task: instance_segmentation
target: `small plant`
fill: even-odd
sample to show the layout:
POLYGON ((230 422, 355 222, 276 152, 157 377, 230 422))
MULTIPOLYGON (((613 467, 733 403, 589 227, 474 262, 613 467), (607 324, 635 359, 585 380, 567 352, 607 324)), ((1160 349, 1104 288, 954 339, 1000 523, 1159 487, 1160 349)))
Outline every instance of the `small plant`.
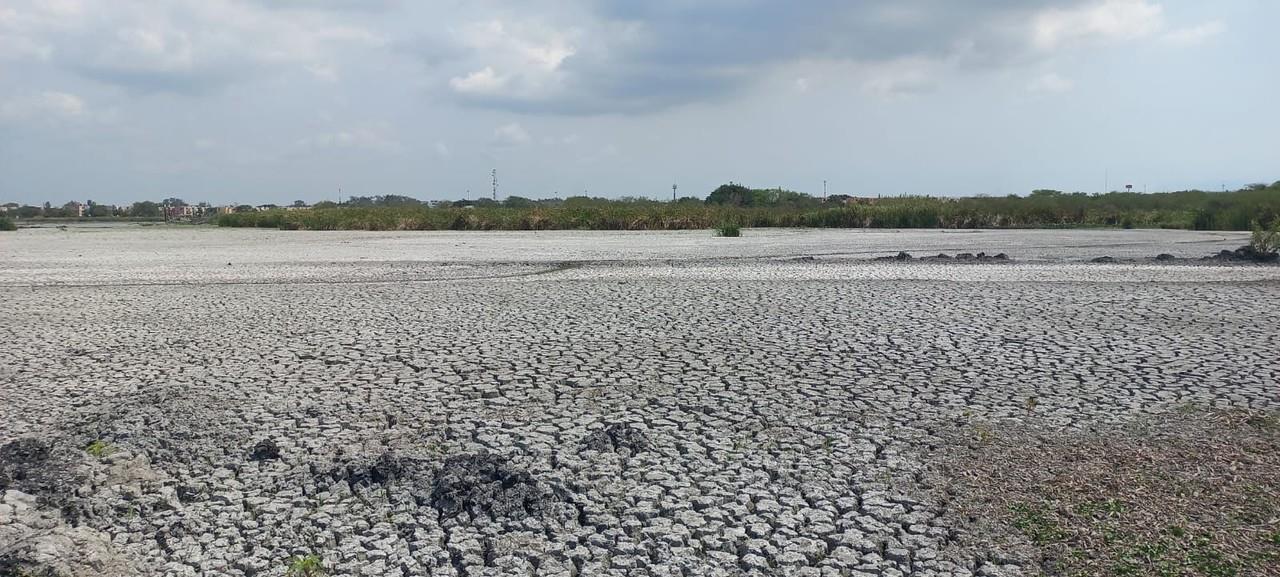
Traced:
POLYGON ((1274 253, 1280 251, 1280 218, 1277 218, 1269 228, 1263 226, 1260 222, 1256 220, 1252 222, 1252 232, 1250 244, 1248 246, 1254 253, 1262 255, 1274 253))
POLYGON ((1026 504, 1016 504, 1010 508, 1014 515, 1013 525, 1024 533, 1034 544, 1041 545, 1063 541, 1068 535, 1059 525, 1049 512, 1040 507, 1026 504))
POLYGON ((289 577, 321 577, 326 575, 326 570, 323 564, 321 557, 315 554, 310 554, 303 556, 296 556, 289 559, 286 574, 289 577))
POLYGON ((741 233, 740 226, 734 223, 724 222, 715 227, 715 236, 724 237, 740 237, 741 233))
POLYGON ((15 223, 11 219, 7 217, 0 216, 0 231, 15 231, 17 227, 15 223))
POLYGON ((115 448, 105 441, 100 439, 92 442, 88 445, 85 448, 86 453, 96 458, 100 459, 109 455, 115 451, 115 448))

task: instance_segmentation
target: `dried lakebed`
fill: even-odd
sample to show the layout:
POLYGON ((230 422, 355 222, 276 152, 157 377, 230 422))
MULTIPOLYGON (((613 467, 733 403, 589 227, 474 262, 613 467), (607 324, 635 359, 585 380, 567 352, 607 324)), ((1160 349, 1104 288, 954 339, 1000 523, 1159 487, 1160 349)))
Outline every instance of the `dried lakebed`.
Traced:
POLYGON ((284 575, 290 558, 316 555, 332 575, 1020 575, 1038 571, 1031 558, 991 546, 951 522, 928 457, 948 450, 966 426, 1073 432, 1163 413, 1188 404, 1255 409, 1280 408, 1277 316, 1280 266, 1088 263, 1094 257, 1202 256, 1240 245, 1240 236, 1142 231, 943 233, 768 232, 767 242, 676 233, 612 237, 597 234, 296 236, 272 231, 22 231, 1 241, 0 454, 0 563, 26 563, 75 575, 284 575), (1011 263, 865 262, 901 249, 918 254, 983 250, 1008 253, 1011 263))

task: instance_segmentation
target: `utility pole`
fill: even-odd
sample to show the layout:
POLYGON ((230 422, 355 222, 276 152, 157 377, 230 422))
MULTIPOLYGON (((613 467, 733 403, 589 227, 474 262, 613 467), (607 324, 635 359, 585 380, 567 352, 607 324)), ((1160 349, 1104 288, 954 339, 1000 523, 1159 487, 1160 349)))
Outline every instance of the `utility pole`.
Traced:
POLYGON ((828 194, 827 193, 827 181, 825 178, 823 181, 823 201, 826 202, 828 194))
POLYGON ((495 203, 497 199, 497 195, 498 183, 496 173, 496 168, 491 170, 492 184, 492 197, 495 203))
POLYGON ((672 188, 672 202, 675 203, 677 199, 677 185, 673 183, 672 188))

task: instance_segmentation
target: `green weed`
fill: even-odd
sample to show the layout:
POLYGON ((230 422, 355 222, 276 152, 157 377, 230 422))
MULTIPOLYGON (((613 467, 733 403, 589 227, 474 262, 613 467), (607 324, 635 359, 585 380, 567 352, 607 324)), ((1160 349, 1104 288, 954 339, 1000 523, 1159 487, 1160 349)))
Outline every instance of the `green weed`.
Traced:
POLYGON ((327 574, 327 571, 323 564, 321 557, 315 554, 308 555, 289 558, 286 574, 289 577, 321 577, 327 574))
POLYGON ((90 455, 99 459, 103 458, 115 452, 115 447, 103 440, 99 439, 92 442, 83 449, 90 455))

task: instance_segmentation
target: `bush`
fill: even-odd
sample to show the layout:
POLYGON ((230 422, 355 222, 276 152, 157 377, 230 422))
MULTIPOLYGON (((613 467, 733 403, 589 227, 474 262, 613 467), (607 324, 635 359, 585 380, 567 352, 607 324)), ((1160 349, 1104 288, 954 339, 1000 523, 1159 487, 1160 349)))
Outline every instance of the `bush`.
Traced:
POLYGON ((741 233, 739 225, 732 223, 720 223, 714 230, 715 232, 715 236, 724 237, 737 237, 741 236, 741 233))
POLYGON ((320 577, 326 574, 326 569, 323 565, 322 560, 318 555, 310 554, 311 555, 299 556, 290 558, 286 570, 287 577, 320 577))
POLYGON ((1253 229, 1250 243, 1248 246, 1254 253, 1264 255, 1280 251, 1280 219, 1278 219, 1268 228, 1263 227, 1261 223, 1257 221, 1253 221, 1253 229))
POLYGON ((0 217, 0 231, 13 231, 17 229, 16 224, 12 220, 7 217, 0 217))

